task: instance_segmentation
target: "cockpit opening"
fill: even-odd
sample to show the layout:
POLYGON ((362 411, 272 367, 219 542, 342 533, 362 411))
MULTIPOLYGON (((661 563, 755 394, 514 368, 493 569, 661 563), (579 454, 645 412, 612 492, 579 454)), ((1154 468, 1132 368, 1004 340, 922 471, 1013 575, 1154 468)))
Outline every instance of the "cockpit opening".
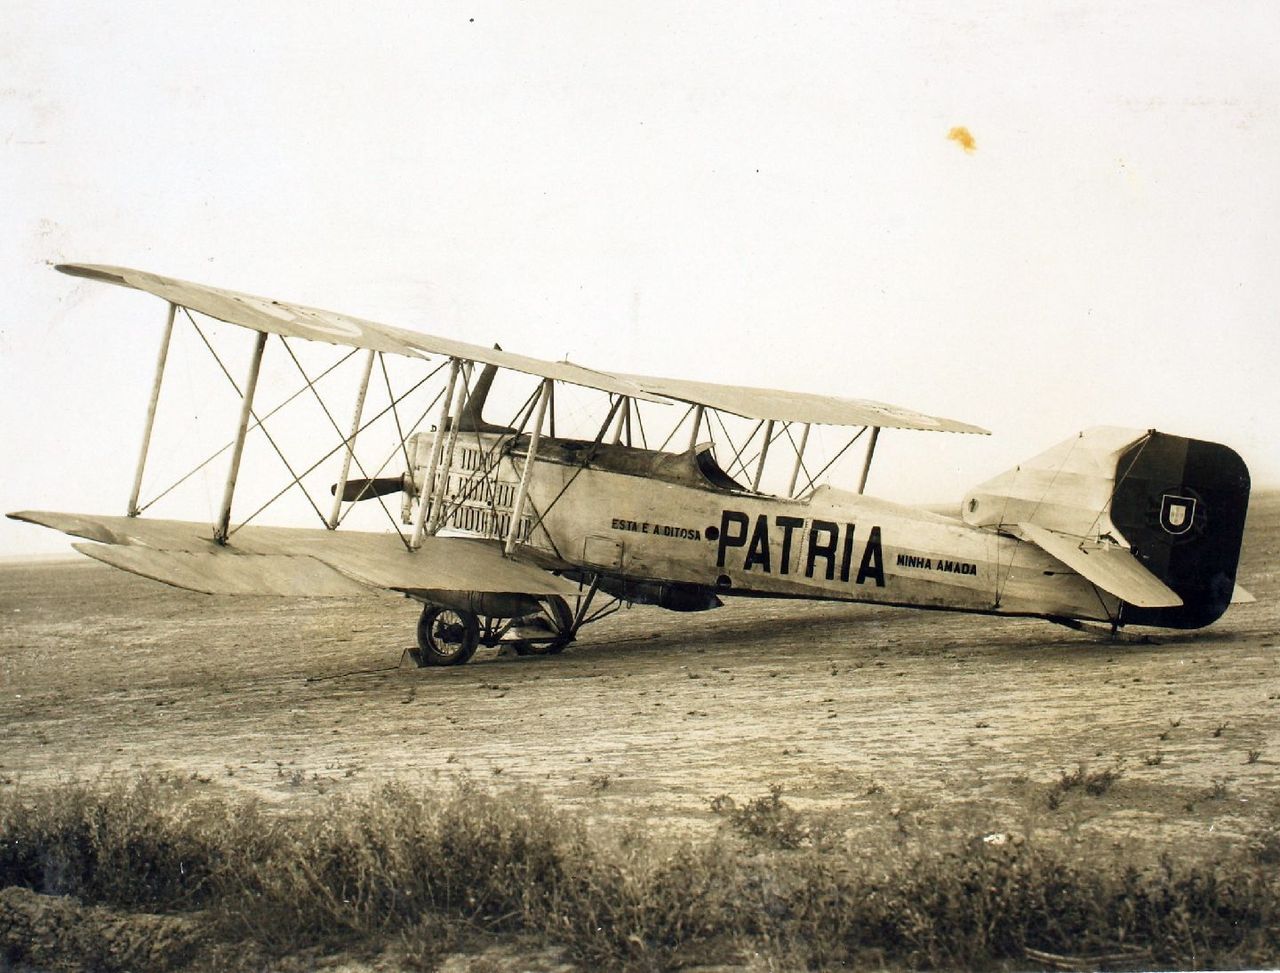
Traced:
POLYGON ((710 442, 696 444, 694 449, 695 459, 698 469, 708 482, 717 488, 739 492, 746 492, 748 488, 735 480, 725 471, 719 465, 714 456, 714 444, 710 442))

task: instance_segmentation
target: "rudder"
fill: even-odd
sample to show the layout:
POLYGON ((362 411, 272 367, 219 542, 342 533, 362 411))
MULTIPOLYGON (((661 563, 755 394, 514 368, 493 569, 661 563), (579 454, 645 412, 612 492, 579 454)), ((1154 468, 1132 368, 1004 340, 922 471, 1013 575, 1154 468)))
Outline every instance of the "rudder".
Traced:
POLYGON ((1248 469, 1238 454, 1224 445, 1151 431, 1122 454, 1116 467, 1116 486, 1110 509, 1111 520, 1130 544, 1136 558, 1183 599, 1183 606, 1175 608, 1140 608, 1126 603, 1121 616, 1122 623, 1186 629, 1204 627, 1219 618, 1231 603, 1251 488, 1248 469))

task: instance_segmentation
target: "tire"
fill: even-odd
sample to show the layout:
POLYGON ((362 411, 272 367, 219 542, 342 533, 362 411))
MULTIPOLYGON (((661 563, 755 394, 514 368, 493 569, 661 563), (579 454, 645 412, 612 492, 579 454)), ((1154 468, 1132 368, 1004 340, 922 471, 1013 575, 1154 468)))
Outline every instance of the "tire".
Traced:
POLYGON ((426 605, 419 620, 416 631, 419 650, 419 666, 437 666, 460 665, 466 663, 476 651, 479 641, 479 623, 476 614, 432 605, 426 605))
POLYGON ((543 601, 543 613, 537 619, 549 627, 547 640, 536 640, 518 639, 511 642, 512 646, 518 655, 548 655, 559 654, 577 637, 573 629, 574 615, 565 599, 559 596, 551 596, 543 601))

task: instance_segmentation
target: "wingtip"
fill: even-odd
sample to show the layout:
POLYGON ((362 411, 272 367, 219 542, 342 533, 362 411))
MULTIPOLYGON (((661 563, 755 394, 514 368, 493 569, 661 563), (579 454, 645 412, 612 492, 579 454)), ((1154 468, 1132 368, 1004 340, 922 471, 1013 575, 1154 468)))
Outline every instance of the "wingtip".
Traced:
POLYGON ((54 265, 54 270, 71 276, 115 284, 125 284, 125 279, 122 269, 101 265, 74 263, 60 263, 54 265))

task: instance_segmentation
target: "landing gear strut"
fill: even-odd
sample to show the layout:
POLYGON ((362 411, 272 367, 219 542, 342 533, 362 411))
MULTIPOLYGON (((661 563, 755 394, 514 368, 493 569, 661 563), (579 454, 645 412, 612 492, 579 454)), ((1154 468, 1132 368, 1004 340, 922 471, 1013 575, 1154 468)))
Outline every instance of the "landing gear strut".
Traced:
POLYGON ((461 665, 468 661, 480 645, 491 647, 510 645, 518 655, 550 655, 559 653, 576 638, 575 615, 565 599, 557 595, 542 599, 540 612, 515 618, 503 619, 433 604, 426 604, 417 625, 417 649, 410 652, 419 667, 461 665))
POLYGON ((518 655, 548 655, 561 653, 575 638, 574 615, 566 600, 559 596, 552 596, 544 601, 541 614, 520 620, 519 633, 522 637, 516 638, 511 644, 518 655))

